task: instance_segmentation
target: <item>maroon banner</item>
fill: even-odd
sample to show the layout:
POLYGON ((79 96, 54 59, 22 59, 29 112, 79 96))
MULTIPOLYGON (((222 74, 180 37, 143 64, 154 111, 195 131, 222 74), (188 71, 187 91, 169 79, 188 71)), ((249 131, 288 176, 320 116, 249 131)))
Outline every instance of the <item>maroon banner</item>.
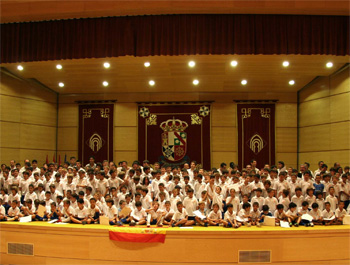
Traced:
POLYGON ((275 104, 237 104, 238 130, 238 162, 241 169, 248 165, 253 158, 257 161, 257 168, 262 168, 266 164, 270 165, 275 164, 275 104))
POLYGON ((141 162, 146 158, 150 163, 159 162, 162 164, 182 165, 186 162, 195 161, 206 169, 210 169, 211 164, 210 139, 210 104, 182 105, 168 105, 163 104, 159 105, 139 105, 138 134, 139 138, 138 147, 138 158, 141 162))
POLYGON ((96 162, 101 162, 104 160, 113 161, 113 122, 114 104, 91 104, 89 105, 79 105, 79 148, 78 155, 84 167, 89 161, 89 157, 94 156, 96 162))

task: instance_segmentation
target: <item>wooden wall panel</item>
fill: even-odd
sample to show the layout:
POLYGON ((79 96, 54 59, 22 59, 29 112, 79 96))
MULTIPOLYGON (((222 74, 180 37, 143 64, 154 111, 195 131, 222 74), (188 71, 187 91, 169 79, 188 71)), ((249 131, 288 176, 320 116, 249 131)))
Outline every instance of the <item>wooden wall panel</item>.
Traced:
POLYGON ((320 78, 318 81, 304 88, 300 93, 300 99, 299 112, 300 116, 299 127, 299 163, 307 161, 311 164, 311 169, 316 170, 318 161, 323 160, 330 168, 335 162, 339 162, 343 166, 349 165, 350 145, 350 89, 349 84, 350 80, 349 65, 347 65, 339 72, 329 76, 320 78), (320 99, 319 95, 325 96, 320 99), (328 90, 328 97, 326 95, 328 90))
POLYGON ((335 95, 335 96, 330 97, 330 122, 349 121, 350 119, 350 110, 349 106, 350 102, 350 92, 347 92, 347 93, 335 95))
POLYGON ((13 96, 3 95, 1 93, 0 98, 0 106, 1 120, 3 121, 20 122, 21 116, 21 114, 20 99, 13 96))
POLYGON ((328 97, 330 92, 329 89, 329 77, 327 76, 323 76, 325 77, 320 77, 313 82, 312 84, 308 85, 303 89, 301 90, 299 94, 300 102, 304 102, 312 100, 321 98, 328 97))
POLYGON ((78 127, 78 104, 59 104, 58 121, 58 127, 78 127))
POLYGON ((277 103, 276 106, 276 128, 282 127, 284 128, 288 127, 295 128, 297 127, 297 104, 295 103, 277 103))
POLYGON ((238 153, 236 152, 230 152, 216 151, 212 151, 212 167, 219 168, 221 163, 223 162, 229 165, 230 162, 234 162, 236 165, 238 162, 238 153))
POLYGON ((283 161, 285 163, 286 167, 290 167, 297 168, 297 153, 295 152, 289 153, 277 152, 276 155, 276 163, 277 165, 278 161, 283 161))
POLYGON ((329 98, 319 98, 321 99, 311 101, 301 102, 299 106, 299 127, 322 124, 328 123, 330 118, 330 107, 329 98))
POLYGON ((350 81, 349 72, 346 70, 338 74, 330 77, 330 94, 333 95, 350 91, 350 81))
MULTIPOLYGON (((114 151, 114 162, 118 163, 120 161, 127 161, 130 166, 132 162, 138 159, 138 156, 137 151, 114 151)), ((151 162, 154 163, 154 161, 151 162)))
POLYGON ((220 127, 216 126, 218 127, 212 127, 212 133, 211 137, 212 151, 223 152, 229 152, 236 151, 237 149, 237 131, 236 127, 220 127))
POLYGON ((40 166, 46 161, 46 155, 53 155, 56 148, 56 129, 57 111, 56 106, 57 94, 31 81, 25 81, 1 71, 1 82, 0 99, 1 111, 0 113, 1 139, 0 162, 8 164, 11 159, 14 159, 22 164, 24 159, 37 159, 40 166))
POLYGON ((277 126, 276 131, 276 152, 279 153, 292 153, 296 154, 297 152, 297 129, 296 127, 292 128, 278 128, 277 126))
POLYGON ((20 123, 13 122, 6 122, 0 121, 0 145, 1 147, 12 148, 18 148, 20 147, 20 143, 19 138, 20 140, 20 123))
POLYGON ((138 115, 137 110, 137 104, 135 103, 116 103, 115 105, 114 126, 122 127, 123 126, 137 126, 137 119, 138 115))
POLYGON ((114 138, 116 142, 115 145, 115 151, 136 151, 137 149, 137 127, 115 127, 114 130, 114 138))
POLYGON ((212 105, 211 120, 211 126, 213 127, 217 126, 224 127, 222 126, 236 127, 237 117, 236 113, 237 109, 237 104, 235 103, 218 103, 214 102, 212 105))
POLYGON ((61 151, 78 151, 78 127, 61 127, 63 128, 58 128, 58 150, 61 151))

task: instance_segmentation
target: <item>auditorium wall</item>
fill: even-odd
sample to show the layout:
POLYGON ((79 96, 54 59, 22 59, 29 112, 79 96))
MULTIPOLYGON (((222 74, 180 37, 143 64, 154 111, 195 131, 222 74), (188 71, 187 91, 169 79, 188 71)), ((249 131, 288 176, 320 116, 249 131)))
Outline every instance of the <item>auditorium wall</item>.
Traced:
POLYGON ((0 162, 8 164, 12 158, 23 165, 24 159, 37 159, 40 165, 45 162, 47 154, 51 162, 56 149, 57 106, 57 94, 35 82, 30 80, 24 81, 1 69, 0 107, 0 162))
POLYGON ((77 156, 78 152, 78 105, 75 101, 90 100, 118 100, 115 104, 114 127, 114 161, 126 160, 130 163, 137 159, 137 146, 138 140, 137 129, 138 115, 136 102, 141 102, 182 101, 214 101, 212 104, 211 129, 211 147, 212 167, 218 167, 221 162, 238 162, 237 135, 237 127, 236 104, 233 100, 279 100, 276 104, 276 161, 283 160, 288 165, 295 167, 297 164, 297 93, 291 93, 186 93, 186 97, 181 93, 144 93, 133 93, 77 94, 60 94, 59 99, 58 132, 58 154, 62 157, 77 156))
POLYGON ((349 64, 338 72, 326 77, 320 77, 299 92, 299 122, 298 126, 299 134, 299 163, 310 162, 312 171, 317 169, 317 164, 322 159, 330 168, 334 162, 339 162, 342 166, 349 165, 350 157, 350 87, 349 64))

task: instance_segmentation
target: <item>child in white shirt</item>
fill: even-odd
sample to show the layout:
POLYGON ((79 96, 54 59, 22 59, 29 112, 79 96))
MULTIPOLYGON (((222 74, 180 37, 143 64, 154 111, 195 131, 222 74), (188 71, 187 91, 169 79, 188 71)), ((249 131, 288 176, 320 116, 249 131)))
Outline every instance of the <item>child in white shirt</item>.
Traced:
POLYGON ((146 223, 146 220, 147 214, 143 208, 142 209, 142 205, 141 201, 139 201, 135 203, 135 207, 136 207, 132 212, 131 214, 132 220, 130 223, 131 226, 138 225, 142 225, 146 223))
POLYGON ((331 209, 331 205, 329 201, 325 202, 325 208, 322 212, 322 215, 323 221, 326 226, 328 225, 332 225, 335 220, 334 218, 333 220, 334 213, 331 209), (333 219, 331 220, 323 220, 325 219, 333 219))
POLYGON ((179 226, 190 226, 194 224, 194 222, 193 220, 189 221, 188 219, 188 215, 187 211, 183 208, 183 205, 181 201, 180 201, 178 202, 177 203, 177 210, 173 216, 171 221, 170 224, 172 227, 179 226))
MULTIPOLYGON (((289 206, 289 210, 286 213, 288 220, 288 221, 291 227, 294 224, 295 227, 298 227, 301 220, 300 216, 298 215, 297 206, 294 202, 291 202, 289 206)), ((301 190, 300 191, 301 193, 301 190)))
POLYGON ((340 203, 339 201, 339 205, 335 212, 335 216, 336 218, 335 224, 339 224, 339 225, 343 224, 343 219, 345 216, 347 214, 345 209, 344 208, 345 204, 342 200, 340 203))
POLYGON ((227 207, 227 211, 225 212, 224 219, 222 222, 225 227, 232 227, 237 228, 241 225, 237 223, 236 218, 236 214, 233 209, 234 209, 232 204, 228 204, 227 207))
POLYGON ((309 211, 309 215, 311 215, 313 219, 312 222, 315 225, 322 225, 323 223, 322 213, 317 203, 313 203, 311 207, 313 208, 311 209, 313 210, 309 211))
POLYGON ((214 203, 213 206, 213 210, 209 213, 208 218, 209 225, 215 226, 219 226, 222 222, 222 213, 220 209, 219 211, 219 205, 216 203, 214 203))

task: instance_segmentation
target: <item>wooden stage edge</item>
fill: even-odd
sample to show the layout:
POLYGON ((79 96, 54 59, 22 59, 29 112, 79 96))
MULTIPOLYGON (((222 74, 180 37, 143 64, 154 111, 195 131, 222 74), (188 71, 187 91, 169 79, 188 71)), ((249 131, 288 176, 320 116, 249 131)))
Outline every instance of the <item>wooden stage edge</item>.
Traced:
POLYGON ((0 259, 0 264, 143 264, 164 264, 168 265, 177 264, 239 264, 239 251, 270 251, 271 264, 350 264, 350 225, 306 228, 304 227, 294 228, 265 227, 259 228, 255 227, 234 229, 215 227, 210 228, 196 227, 192 229, 166 228, 166 239, 164 244, 158 243, 134 243, 113 241, 109 239, 109 227, 100 225, 58 225, 43 223, 27 223, 1 222, 0 227, 1 242, 0 259), (26 255, 8 254, 8 243, 33 244, 33 256, 26 255))

